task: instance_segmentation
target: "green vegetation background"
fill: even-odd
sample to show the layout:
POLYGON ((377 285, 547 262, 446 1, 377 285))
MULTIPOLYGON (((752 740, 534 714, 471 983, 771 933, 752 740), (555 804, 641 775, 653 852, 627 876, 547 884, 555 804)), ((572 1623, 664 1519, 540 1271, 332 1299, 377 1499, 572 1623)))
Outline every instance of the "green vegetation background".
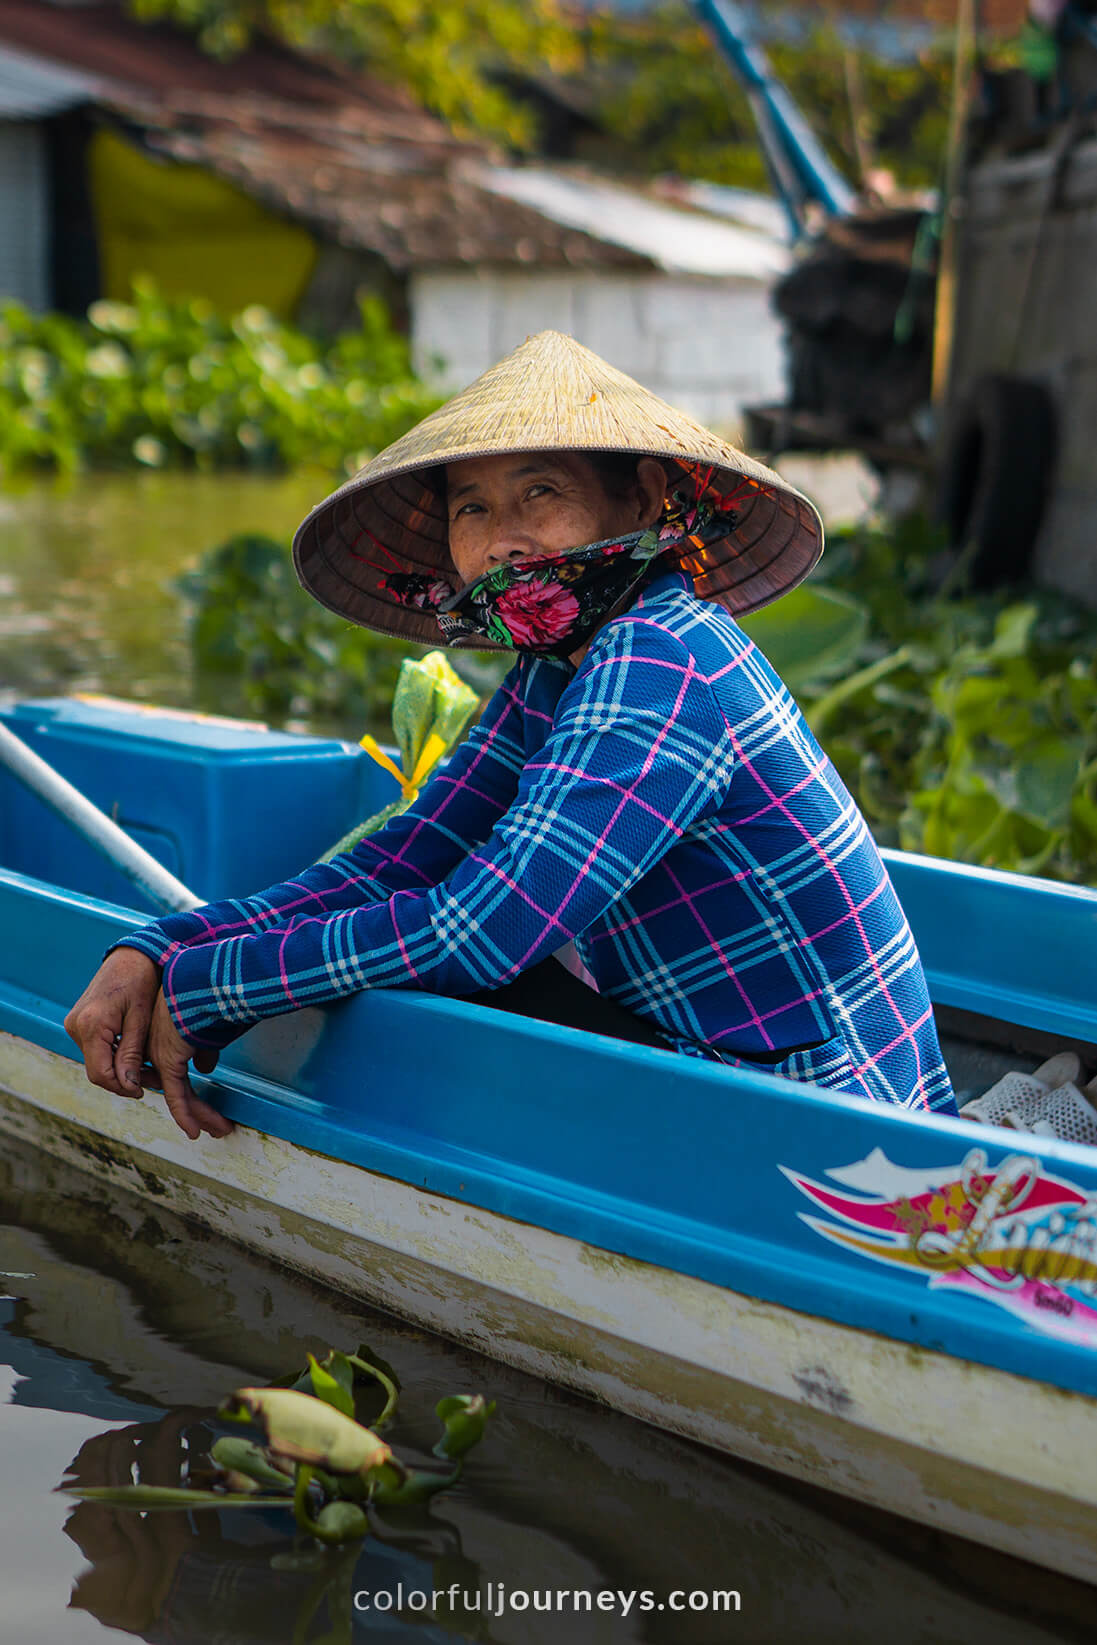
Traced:
MULTIPOLYGON (((596 157, 649 176, 665 172, 750 187, 766 184, 746 96, 684 0, 663 0, 642 12, 569 9, 565 0, 465 0, 459 5, 441 5, 432 0, 129 0, 132 12, 145 21, 171 20, 194 31, 203 50, 229 58, 262 33, 298 48, 318 50, 408 87, 422 102, 462 131, 519 153, 536 152, 541 134, 533 107, 503 89, 515 71, 540 83, 561 76, 603 130, 596 157)), ((868 165, 891 169, 901 184, 920 187, 939 181, 946 131, 952 48, 944 37, 912 62, 887 62, 853 49, 825 22, 797 40, 777 41, 766 47, 774 67, 849 176, 857 178, 868 165)), ((765 8, 771 17, 786 9, 804 12, 789 0, 776 0, 765 8)))
MULTIPOLYGON (((1046 590, 1016 589, 981 595, 947 590, 941 579, 956 575, 930 527, 917 519, 898 526, 868 526, 836 535, 810 583, 743 623, 786 681, 864 812, 879 844, 1083 884, 1097 884, 1097 616, 1046 590)), ((387 716, 402 646, 351 627, 309 601, 293 579, 286 545, 268 539, 238 538, 210 553, 186 581, 201 707, 257 715, 273 722, 314 717, 355 737, 387 716)), ((456 654, 459 671, 481 693, 492 689, 508 660, 456 654)))
MULTIPOLYGON (((850 532, 833 542, 813 583, 747 624, 792 687, 883 844, 1079 882, 1097 882, 1097 617, 1040 590, 971 596, 924 524, 850 532)), ((201 302, 167 304, 147 285, 128 304, 96 303, 85 322, 7 307, 0 314, 0 475, 95 466, 322 467, 341 477, 424 415, 437 402, 412 373, 407 348, 377 304, 364 305, 360 330, 333 340, 310 339, 256 308, 226 319, 201 302)), ((131 0, 139 17, 176 20, 196 30, 204 49, 231 56, 256 30, 384 70, 457 125, 522 152, 537 144, 533 113, 508 99, 491 73, 505 66, 569 75, 592 92, 606 141, 639 168, 749 185, 763 181, 746 101, 684 4, 665 4, 637 20, 603 11, 568 20, 553 0, 476 0, 461 8, 404 0, 131 0)), ((184 582, 201 707, 343 730, 383 729, 403 648, 343 623, 308 600, 293 581, 285 545, 252 536, 215 546, 184 582)), ((853 55, 832 31, 819 30, 805 43, 772 47, 773 62, 849 174, 884 164, 906 185, 935 181, 943 148, 948 63, 943 49, 901 66, 853 55)), ((499 663, 462 658, 462 672, 484 693, 502 673, 499 663)))
MULTIPOLYGON (((924 525, 867 529, 837 538, 812 583, 746 624, 793 690, 883 844, 1082 883, 1097 883, 1097 617, 1045 592, 1030 589, 974 597, 924 525)), ((198 302, 169 304, 143 286, 130 304, 96 303, 87 321, 32 315, 10 304, 0 315, 0 473, 105 465, 268 468, 318 462, 340 477, 424 415, 436 401, 412 375, 405 343, 375 304, 364 307, 361 330, 322 344, 281 325, 258 307, 226 320, 198 302)), ((200 707, 359 736, 365 728, 383 736, 403 647, 350 626, 308 600, 293 579, 286 545, 247 535, 214 547, 181 585, 192 611, 191 638, 200 707)), ((462 657, 461 671, 477 691, 487 692, 502 673, 498 662, 462 657)))

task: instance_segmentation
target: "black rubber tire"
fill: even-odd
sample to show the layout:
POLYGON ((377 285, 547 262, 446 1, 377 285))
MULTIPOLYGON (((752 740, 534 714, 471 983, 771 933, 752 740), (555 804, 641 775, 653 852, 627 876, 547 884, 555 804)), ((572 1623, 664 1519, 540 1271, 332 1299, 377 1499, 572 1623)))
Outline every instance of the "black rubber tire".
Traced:
POLYGON ((973 587, 987 589, 1019 580, 1027 571, 1047 502, 1056 452, 1056 413, 1051 393, 1043 384, 1002 374, 989 374, 977 380, 957 406, 950 422, 938 476, 938 516, 948 531, 950 545, 956 552, 967 552, 969 581, 973 587))

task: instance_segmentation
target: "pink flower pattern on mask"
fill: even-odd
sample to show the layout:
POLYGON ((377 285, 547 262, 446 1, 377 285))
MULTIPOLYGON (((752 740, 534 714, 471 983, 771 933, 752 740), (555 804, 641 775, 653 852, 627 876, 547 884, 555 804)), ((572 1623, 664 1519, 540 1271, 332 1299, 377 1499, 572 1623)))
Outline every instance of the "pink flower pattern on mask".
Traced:
POLYGON ((648 579, 662 555, 674 556, 697 551, 710 541, 726 537, 738 521, 732 498, 718 498, 716 509, 704 496, 706 482, 701 478, 696 495, 676 492, 666 501, 662 521, 624 536, 494 568, 459 590, 452 590, 446 582, 416 573, 386 572, 379 583, 399 606, 435 610, 443 644, 471 645, 481 638, 489 644, 567 660, 588 641, 606 619, 648 579))
POLYGON ((518 583, 499 597, 495 612, 509 631, 516 647, 552 644, 566 635, 578 616, 580 607, 574 595, 564 586, 556 582, 544 583, 531 581, 518 583))

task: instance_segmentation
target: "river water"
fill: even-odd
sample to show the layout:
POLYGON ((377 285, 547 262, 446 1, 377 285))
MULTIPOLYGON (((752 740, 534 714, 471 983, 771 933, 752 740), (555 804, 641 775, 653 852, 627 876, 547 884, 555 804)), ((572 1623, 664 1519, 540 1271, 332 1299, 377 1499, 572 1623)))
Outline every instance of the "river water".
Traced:
MULTIPOLYGON (((518 1645, 716 1645, 741 1639, 756 1645, 856 1645, 886 1637, 896 1645, 1036 1645, 1092 1639, 1092 1590, 708 1453, 345 1302, 30 1150, 5 1142, 0 1161, 0 1385, 4 1507, 0 1512, 0 1637, 17 1645, 88 1645, 125 1632, 158 1645, 347 1645, 352 1639, 427 1645, 458 1639, 518 1645), (436 1401, 448 1392, 485 1392, 499 1408, 459 1487, 426 1509, 389 1520, 350 1558, 296 1569, 289 1517, 278 1511, 134 1514, 57 1495, 58 1483, 170 1482, 212 1442, 217 1404, 229 1390, 298 1370, 307 1352, 365 1343, 397 1367, 406 1388, 391 1442, 409 1461, 429 1463, 436 1401), (506 1590, 648 1593, 653 1606, 486 1616, 484 1604, 506 1590), (418 1614, 407 1595, 450 1586, 481 1597, 479 1609, 418 1614), (737 1592, 739 1611, 663 1611, 675 1593, 737 1592), (354 1592, 399 1593, 404 1612, 355 1610, 354 1592)), ((239 530, 285 539, 326 486, 324 478, 235 478, 153 474, 86 477, 69 489, 40 485, 0 499, 0 688, 9 698, 87 689, 186 707, 193 699, 183 611, 173 580, 205 551, 239 530)))
POLYGON ((1092 1590, 765 1474, 628 1420, 321 1290, 22 1145, 5 1143, 0 1166, 0 1263, 9 1295, 0 1306, 0 1417, 6 1509, 0 1541, 0 1636, 16 1645, 94 1645, 115 1630, 173 1645, 437 1644, 454 1639, 509 1645, 713 1645, 741 1640, 757 1645, 876 1645, 884 1637, 898 1645, 1036 1645, 1092 1639, 1092 1590), (405 1388, 390 1442, 409 1462, 430 1466, 437 1399, 453 1392, 484 1392, 498 1409, 455 1491, 381 1522, 360 1550, 294 1570, 291 1517, 280 1510, 134 1513, 59 1496, 57 1484, 176 1483, 184 1453, 195 1463, 217 1431, 215 1407, 232 1388, 266 1382, 303 1366, 306 1352, 367 1344, 397 1369, 405 1388), (650 1593, 652 1610, 537 1613, 477 1613, 474 1596, 498 1611, 500 1586, 509 1592, 650 1593), (659 1611, 677 1593, 738 1592, 739 1611, 659 1611), (453 1585, 470 1601, 424 1618, 412 1596, 453 1585), (354 1594, 400 1595, 404 1614, 354 1609, 354 1594))
POLYGON ((206 552, 237 533, 254 532, 288 542, 298 522, 331 487, 327 475, 216 475, 152 473, 84 475, 71 482, 36 482, 17 492, 0 493, 0 689, 9 698, 93 691, 176 707, 193 706, 193 685, 186 633, 186 610, 174 582, 206 552))

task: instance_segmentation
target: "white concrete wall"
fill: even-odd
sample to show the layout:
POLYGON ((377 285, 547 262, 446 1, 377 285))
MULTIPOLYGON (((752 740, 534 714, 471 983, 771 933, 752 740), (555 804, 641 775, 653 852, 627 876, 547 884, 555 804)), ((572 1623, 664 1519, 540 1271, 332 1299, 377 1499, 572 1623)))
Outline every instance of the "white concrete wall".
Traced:
POLYGON ((756 281, 643 273, 588 272, 579 274, 481 270, 441 271, 413 274, 410 287, 413 349, 418 367, 451 388, 463 386, 532 333, 546 329, 565 331, 669 401, 720 432, 737 432, 744 403, 784 399, 784 370, 781 328, 770 307, 768 284, 756 281))
POLYGON ((40 124, 33 122, 0 122, 0 297, 14 298, 34 310, 43 310, 48 304, 47 242, 48 224, 47 180, 44 136, 40 124))

